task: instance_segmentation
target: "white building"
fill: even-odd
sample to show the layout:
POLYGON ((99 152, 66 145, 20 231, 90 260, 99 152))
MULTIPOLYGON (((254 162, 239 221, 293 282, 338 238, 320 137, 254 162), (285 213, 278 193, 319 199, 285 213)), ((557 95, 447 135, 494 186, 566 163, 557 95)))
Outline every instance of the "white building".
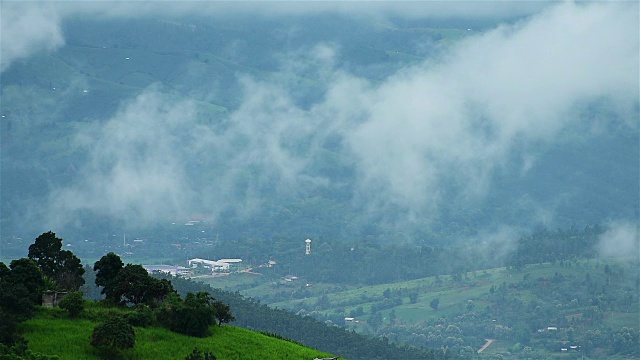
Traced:
POLYGON ((216 261, 221 262, 232 264, 236 264, 242 262, 242 259, 221 259, 216 261))
POLYGON ((190 269, 182 266, 162 265, 142 265, 145 270, 150 274, 157 271, 167 273, 174 276, 180 275, 181 276, 190 276, 191 274, 190 269))
POLYGON ((231 265, 240 263, 243 260, 239 259, 221 259, 216 261, 197 258, 188 260, 189 267, 195 268, 199 263, 206 267, 212 270, 212 272, 221 271, 229 271, 231 265))

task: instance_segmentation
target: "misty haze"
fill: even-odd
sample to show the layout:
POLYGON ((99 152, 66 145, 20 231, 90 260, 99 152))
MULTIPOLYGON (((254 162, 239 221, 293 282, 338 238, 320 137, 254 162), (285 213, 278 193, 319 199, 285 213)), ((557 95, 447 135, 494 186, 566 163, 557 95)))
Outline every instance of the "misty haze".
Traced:
POLYGON ((0 328, 0 355, 26 356, 16 344, 26 338, 30 350, 62 359, 133 358, 199 358, 196 350, 214 353, 218 359, 282 358, 282 353, 254 353, 247 340, 233 340, 244 327, 271 341, 292 340, 299 348, 285 350, 292 358, 399 359, 640 359, 640 9, 634 1, 604 2, 187 2, 1 1, 0 56, 0 203, 0 316, 16 322, 0 328), (60 308, 45 308, 41 291, 77 295, 85 310, 69 316, 70 325, 93 321, 91 328, 75 328, 64 349, 49 344, 40 322, 68 321, 60 308), (116 306, 136 332, 136 345, 117 350, 91 339, 97 319, 116 306), (201 331, 169 321, 170 307, 203 300, 219 321, 201 331), (181 347, 154 352, 144 347, 154 327, 195 337, 168 341, 181 347), (137 272, 156 291, 153 296, 127 294, 125 271, 137 272), (17 315, 20 295, 31 293, 28 316, 17 315), (39 286, 21 289, 27 278, 23 271, 39 273, 39 286), (155 320, 140 325, 143 304, 155 320), (120 269, 120 277, 105 280, 111 265, 120 269))

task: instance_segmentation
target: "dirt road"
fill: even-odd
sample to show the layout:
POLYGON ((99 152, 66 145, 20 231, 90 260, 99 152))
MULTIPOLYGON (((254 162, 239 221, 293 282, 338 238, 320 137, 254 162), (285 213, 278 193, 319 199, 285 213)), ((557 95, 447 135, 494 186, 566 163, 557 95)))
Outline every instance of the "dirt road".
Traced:
POLYGON ((487 342, 476 352, 481 353, 494 341, 494 340, 495 339, 486 339, 487 342))

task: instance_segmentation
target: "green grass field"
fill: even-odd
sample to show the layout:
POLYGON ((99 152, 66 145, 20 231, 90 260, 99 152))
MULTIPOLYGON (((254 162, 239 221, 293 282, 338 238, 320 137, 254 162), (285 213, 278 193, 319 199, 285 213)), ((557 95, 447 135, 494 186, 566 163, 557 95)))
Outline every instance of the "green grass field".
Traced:
MULTIPOLYGON (((271 303, 270 305, 279 308, 295 310, 305 304, 315 304, 322 295, 326 294, 332 305, 321 312, 328 314, 339 309, 346 309, 347 313, 359 306, 363 307, 365 314, 369 312, 371 305, 383 299, 383 292, 387 289, 404 289, 408 291, 415 291, 419 294, 417 303, 411 304, 408 297, 403 297, 403 304, 395 307, 397 318, 406 322, 419 322, 443 316, 450 316, 464 312, 468 300, 473 300, 476 307, 486 305, 482 298, 489 293, 491 286, 499 287, 503 282, 507 284, 521 282, 526 275, 531 279, 550 278, 556 273, 566 276, 584 277, 585 272, 590 272, 593 277, 602 277, 602 266, 596 261, 581 260, 581 262, 570 267, 547 263, 528 266, 526 269, 520 270, 501 268, 490 269, 467 274, 467 278, 459 282, 454 282, 451 276, 439 276, 441 282, 437 282, 435 276, 407 281, 355 288, 351 287, 346 291, 330 292, 316 288, 312 296, 305 299, 296 299, 271 303), (429 304, 435 298, 441 299, 437 310, 432 310, 429 304), (363 301, 364 298, 373 299, 373 301, 363 301)), ((608 323, 615 327, 629 326, 629 319, 634 319, 622 313, 618 315, 614 313, 608 317, 608 323)), ((264 284, 253 288, 243 290, 243 294, 260 298, 265 292, 264 284)), ((527 291, 521 291, 518 296, 525 302, 529 301, 532 295, 527 291)))
MULTIPOLYGON (((218 359, 312 359, 316 357, 330 357, 330 354, 304 347, 294 343, 277 339, 255 332, 233 326, 211 327, 212 336, 205 338, 196 338, 174 333, 166 329, 154 327, 144 328, 136 327, 136 346, 124 352, 127 358, 136 360, 153 359, 184 359, 196 347, 201 350, 213 352, 218 359)), ((90 343, 90 338, 94 327, 100 323, 97 319, 111 309, 102 309, 91 306, 84 317, 80 319, 69 319, 61 309, 41 308, 36 316, 22 325, 30 349, 43 354, 57 355, 62 359, 98 359, 90 343)))

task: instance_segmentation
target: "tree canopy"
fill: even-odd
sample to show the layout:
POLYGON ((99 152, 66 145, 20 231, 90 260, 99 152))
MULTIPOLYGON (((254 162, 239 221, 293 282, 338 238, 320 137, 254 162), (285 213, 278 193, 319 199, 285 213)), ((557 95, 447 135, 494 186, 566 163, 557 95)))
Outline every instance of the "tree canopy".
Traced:
POLYGON ((162 280, 151 277, 148 273, 141 265, 129 264, 124 266, 119 256, 111 252, 99 259, 94 265, 94 270, 97 271, 95 279, 95 285, 103 287, 102 292, 111 303, 124 305, 128 303, 133 304, 143 304, 153 305, 162 300, 167 296, 174 291, 170 281, 163 279, 162 280))
POLYGON ((136 338, 135 330, 127 321, 123 316, 116 314, 112 314, 106 319, 104 323, 95 327, 92 334, 91 343, 92 346, 105 349, 111 352, 116 352, 122 349, 133 348, 135 344, 136 338))
POLYGON ((78 290, 84 283, 83 275, 85 271, 80 260, 70 251, 62 249, 63 240, 57 237, 53 232, 49 231, 38 236, 33 244, 29 246, 29 250, 28 257, 36 262, 37 266, 41 269, 43 274, 54 281, 60 289, 64 289, 72 291, 78 290))

